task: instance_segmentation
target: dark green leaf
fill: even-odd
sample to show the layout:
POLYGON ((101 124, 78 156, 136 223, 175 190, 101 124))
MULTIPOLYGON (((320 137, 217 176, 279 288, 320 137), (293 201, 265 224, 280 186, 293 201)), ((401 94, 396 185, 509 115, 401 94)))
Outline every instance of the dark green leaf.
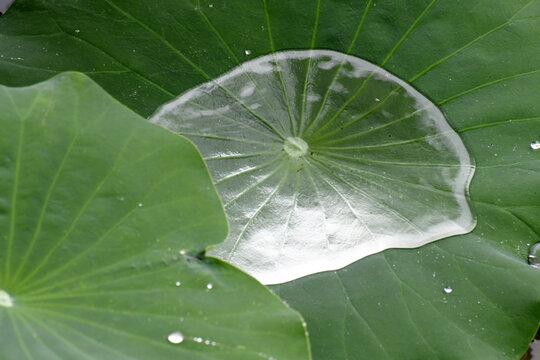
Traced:
POLYGON ((308 359, 309 355, 300 318, 254 280, 218 260, 198 257, 208 245, 219 243, 227 234, 226 219, 207 170, 197 150, 188 140, 147 122, 117 102, 84 75, 71 73, 28 88, 0 88, 0 359, 166 359, 182 357, 193 359, 308 359))
POLYGON ((117 0, 84 2, 19 0, 0 21, 0 82, 12 85, 29 84, 69 68, 84 71, 124 103, 143 115, 150 115, 162 102, 220 75, 251 58, 278 50, 318 48, 335 50, 369 60, 409 82, 440 107, 450 122, 461 134, 478 166, 470 192, 479 222, 474 234, 451 238, 418 250, 392 250, 370 257, 350 267, 343 283, 355 285, 344 295, 336 275, 329 272, 286 285, 282 294, 308 318, 316 359, 373 358, 445 358, 452 359, 518 358, 536 329, 540 315, 539 272, 525 263, 529 246, 540 240, 539 151, 529 146, 540 138, 540 68, 540 23, 540 0, 445 0, 393 0, 389 1, 315 0, 279 1, 274 0, 182 1, 129 2, 117 0), (396 306, 373 311, 380 297, 382 305, 393 302, 396 306), (487 311, 472 307, 477 300, 488 306, 487 311), (467 326, 475 326, 466 339, 474 344, 470 346, 464 340, 467 326), (365 323, 353 308, 370 316, 365 323), (452 293, 443 292, 450 285, 452 293), (383 351, 374 337, 382 342, 383 351))

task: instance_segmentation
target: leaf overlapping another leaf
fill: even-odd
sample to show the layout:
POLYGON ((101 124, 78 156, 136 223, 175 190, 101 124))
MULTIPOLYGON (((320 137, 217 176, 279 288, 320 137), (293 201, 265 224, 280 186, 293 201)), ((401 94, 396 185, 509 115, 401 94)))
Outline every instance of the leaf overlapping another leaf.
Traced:
POLYGON ((210 245, 221 242, 227 234, 227 224, 220 202, 199 152, 188 140, 147 122, 117 102, 83 74, 69 73, 28 88, 0 87, 0 359, 164 359, 182 357, 193 359, 308 359, 309 351, 300 317, 254 280, 221 261, 197 257, 210 245), (166 339, 175 331, 183 333, 183 341, 175 346, 166 339))
POLYGON ((540 6, 539 0, 494 1, 490 0, 468 1, 452 0, 370 1, 302 0, 288 2, 268 0, 192 1, 129 2, 125 1, 45 2, 34 0, 19 0, 0 20, 0 82, 10 85, 28 85, 69 69, 84 71, 112 95, 146 117, 162 103, 237 66, 248 58, 286 49, 332 49, 371 61, 409 82, 440 107, 455 130, 459 131, 476 161, 477 171, 470 190, 479 225, 473 234, 451 238, 417 250, 390 250, 353 265, 342 281, 348 290, 345 295, 335 274, 329 273, 282 286, 281 295, 301 311, 308 321, 315 359, 388 358, 518 358, 537 328, 540 315, 538 272, 524 263, 529 246, 540 240, 538 179, 539 167, 538 153, 528 145, 540 137, 538 46, 540 6), (442 290, 450 285, 454 290, 448 295, 442 290))

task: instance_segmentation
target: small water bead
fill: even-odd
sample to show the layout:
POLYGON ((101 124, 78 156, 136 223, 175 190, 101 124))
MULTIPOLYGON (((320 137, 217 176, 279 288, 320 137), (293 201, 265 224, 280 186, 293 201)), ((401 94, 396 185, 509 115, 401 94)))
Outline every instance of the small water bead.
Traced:
POLYGON ((443 289, 445 293, 449 294, 452 293, 453 289, 450 287, 446 287, 443 289))
POLYGON ((244 53, 245 53, 246 56, 248 56, 252 54, 251 50, 246 49, 244 53))
POLYGON ((138 205, 139 207, 143 207, 143 203, 139 203, 138 205))
POLYGON ((536 150, 540 149, 540 141, 535 141, 530 144, 531 149, 536 150))
POLYGON ((168 341, 173 344, 178 344, 183 342, 184 338, 183 334, 181 332, 177 331, 175 331, 168 336, 168 341))
POLYGON ((212 283, 208 283, 206 286, 207 289, 209 290, 213 289, 213 284, 212 283))
POLYGON ((178 281, 174 284, 178 287, 181 286, 181 282, 179 281, 178 281))
POLYGON ((200 337, 195 337, 192 339, 196 342, 201 343, 203 342, 203 339, 200 337))
POLYGON ((13 307, 14 303, 12 297, 6 292, 2 290, 0 290, 0 306, 7 307, 13 307))
POLYGON ((540 268, 540 242, 537 243, 532 245, 528 256, 528 261, 529 265, 534 266, 532 267, 540 268))

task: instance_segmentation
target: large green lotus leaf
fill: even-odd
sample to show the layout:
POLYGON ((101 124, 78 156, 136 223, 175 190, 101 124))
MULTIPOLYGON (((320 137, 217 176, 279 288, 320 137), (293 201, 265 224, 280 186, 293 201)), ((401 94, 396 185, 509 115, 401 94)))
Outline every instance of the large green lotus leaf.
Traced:
POLYGON ((207 170, 197 149, 186 139, 149 123, 117 102, 83 74, 69 73, 28 88, 0 87, 0 359, 7 359, 274 359, 309 359, 304 328, 298 315, 257 282, 224 262, 197 257, 207 246, 220 242, 227 234, 226 219, 207 170))
POLYGON ((404 1, 301 0, 290 2, 263 0, 127 2, 118 0, 77 2, 19 0, 0 20, 0 82, 12 85, 27 85, 69 68, 84 71, 125 104, 143 115, 150 115, 161 103, 223 74, 250 59, 276 51, 295 49, 329 49, 363 58, 405 80, 440 107, 450 124, 460 133, 477 166, 470 193, 479 224, 471 235, 450 238, 416 250, 390 250, 367 258, 337 273, 344 279, 340 280, 332 273, 315 275, 281 287, 281 293, 307 317, 315 359, 389 358, 518 358, 536 329, 540 315, 539 272, 524 262, 530 245, 540 240, 540 220, 538 182, 540 153, 529 146, 540 137, 539 71, 540 0, 404 1), (351 290, 343 293, 341 282, 351 290), (374 310, 380 297, 382 308, 374 310))

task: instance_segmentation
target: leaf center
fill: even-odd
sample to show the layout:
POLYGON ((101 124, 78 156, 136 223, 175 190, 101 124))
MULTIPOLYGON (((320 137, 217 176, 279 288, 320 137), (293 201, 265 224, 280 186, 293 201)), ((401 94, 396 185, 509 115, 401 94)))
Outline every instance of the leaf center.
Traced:
POLYGON ((6 292, 2 290, 0 290, 0 306, 7 307, 13 307, 13 300, 11 296, 6 292))
POLYGON ((309 147, 307 143, 301 138, 297 137, 287 137, 284 143, 284 149, 287 154, 293 158, 297 158, 306 155, 308 151, 309 147))

